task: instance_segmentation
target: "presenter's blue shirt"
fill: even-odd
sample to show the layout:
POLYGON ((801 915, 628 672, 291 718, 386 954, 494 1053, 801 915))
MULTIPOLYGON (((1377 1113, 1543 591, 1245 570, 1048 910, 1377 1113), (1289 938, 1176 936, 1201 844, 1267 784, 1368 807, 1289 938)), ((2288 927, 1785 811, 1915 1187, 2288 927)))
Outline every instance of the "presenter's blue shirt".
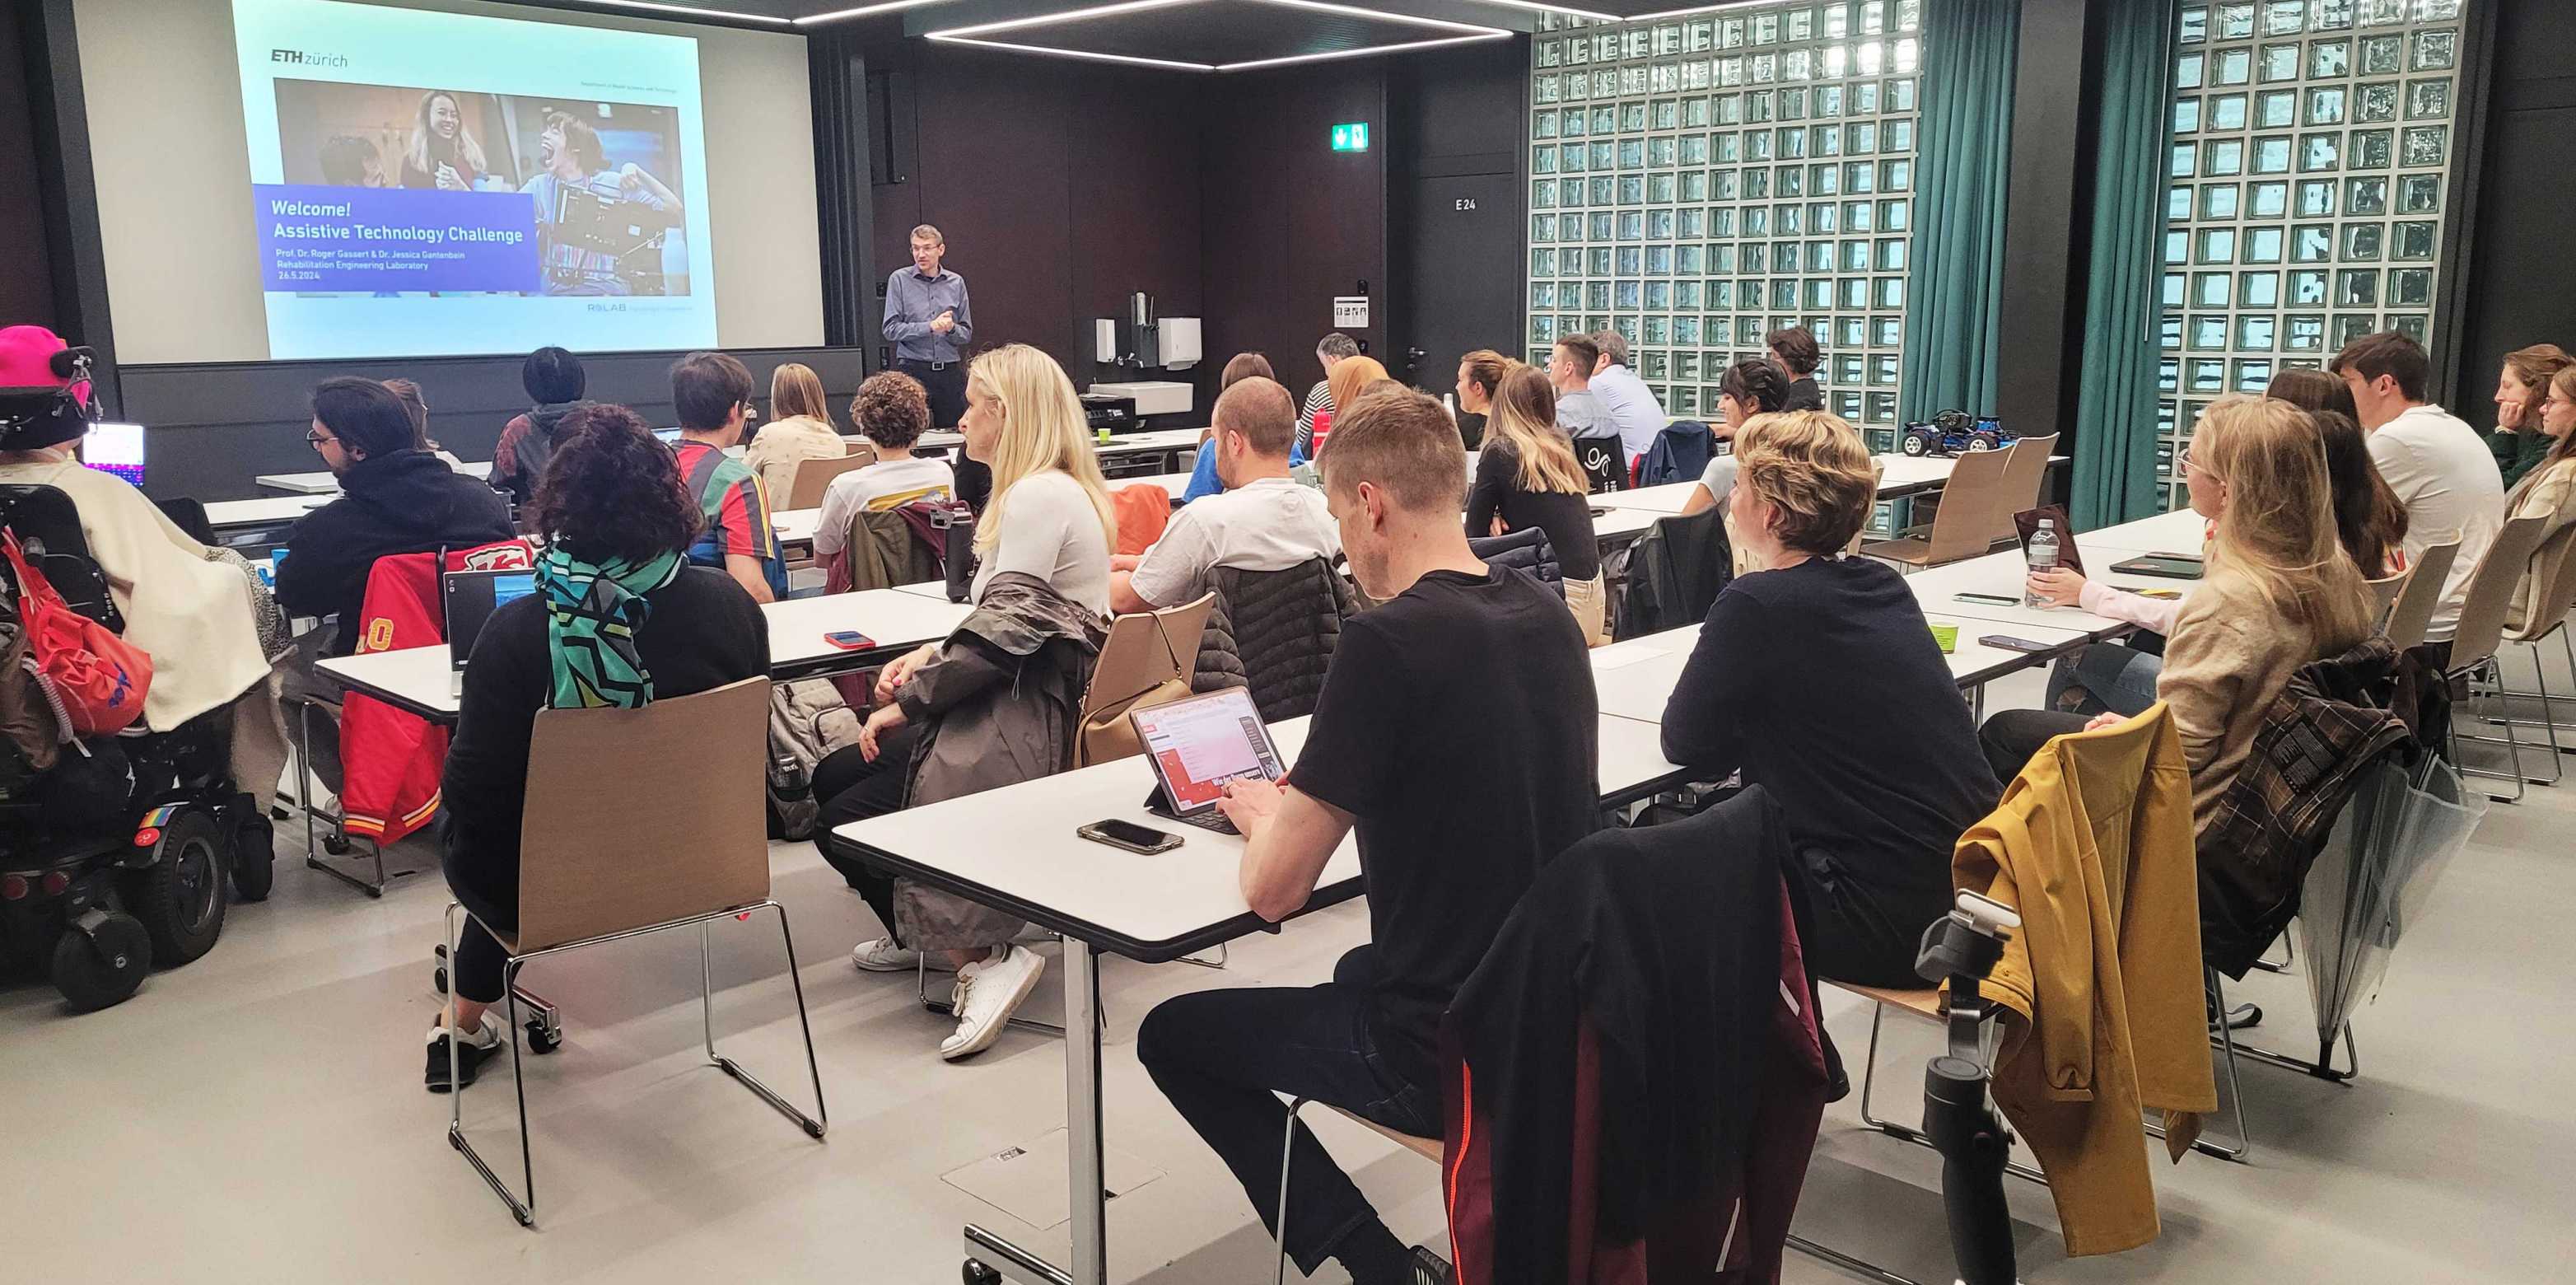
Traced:
POLYGON ((884 338, 894 346, 895 359, 939 363, 958 362, 972 342, 973 332, 967 285, 961 275, 943 268, 936 276, 926 277, 908 265, 890 274, 886 284, 882 330, 884 338), (954 328, 944 334, 931 330, 931 325, 943 312, 954 311, 954 328))

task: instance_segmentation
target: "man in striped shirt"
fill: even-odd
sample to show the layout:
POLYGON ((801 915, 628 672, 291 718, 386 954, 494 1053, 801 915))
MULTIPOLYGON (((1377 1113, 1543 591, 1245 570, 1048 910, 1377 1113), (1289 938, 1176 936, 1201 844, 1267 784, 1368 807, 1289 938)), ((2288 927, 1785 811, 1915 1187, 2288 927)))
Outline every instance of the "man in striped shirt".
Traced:
POLYGON ((1337 331, 1328 334, 1318 344, 1316 355, 1327 377, 1316 382, 1306 395, 1297 420, 1295 445, 1301 456, 1312 459, 1314 423, 1317 414, 1332 414, 1336 410, 1329 386, 1329 373, 1340 361, 1360 354, 1357 342, 1345 334, 1337 331))

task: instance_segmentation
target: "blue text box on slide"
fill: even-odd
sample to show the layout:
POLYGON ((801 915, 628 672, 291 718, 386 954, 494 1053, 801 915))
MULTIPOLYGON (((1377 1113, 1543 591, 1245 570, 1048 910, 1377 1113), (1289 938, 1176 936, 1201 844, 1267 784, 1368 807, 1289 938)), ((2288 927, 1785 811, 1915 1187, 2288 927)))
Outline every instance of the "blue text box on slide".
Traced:
POLYGON ((284 184, 253 184, 260 238, 263 290, 274 292, 470 291, 539 293, 543 288, 534 199, 524 193, 427 190, 284 184))

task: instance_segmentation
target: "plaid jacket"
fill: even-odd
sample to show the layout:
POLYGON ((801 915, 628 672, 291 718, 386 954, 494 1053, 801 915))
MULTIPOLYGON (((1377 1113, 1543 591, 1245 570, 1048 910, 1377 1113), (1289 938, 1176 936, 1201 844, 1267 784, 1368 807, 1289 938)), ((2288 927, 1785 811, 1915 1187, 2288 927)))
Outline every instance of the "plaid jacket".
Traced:
POLYGON ((2298 670, 2267 711, 2245 764, 2197 839, 2203 950, 2207 963, 2238 979, 2297 913, 2303 880, 2365 769, 2387 755, 2417 747, 2417 730, 2436 729, 2427 706, 2441 699, 2441 683, 2415 652, 2399 655, 2385 637, 2375 636, 2333 659, 2314 662, 2298 670))

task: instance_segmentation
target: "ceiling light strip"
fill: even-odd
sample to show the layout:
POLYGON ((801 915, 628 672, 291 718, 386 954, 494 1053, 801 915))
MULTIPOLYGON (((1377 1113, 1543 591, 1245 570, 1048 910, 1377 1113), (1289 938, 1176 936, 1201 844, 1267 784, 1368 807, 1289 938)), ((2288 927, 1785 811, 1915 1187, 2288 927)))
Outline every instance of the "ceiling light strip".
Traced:
POLYGON ((1400 24, 1409 24, 1437 29, 1477 34, 1483 38, 1510 34, 1501 29, 1483 25, 1388 12, 1322 0, 1256 0, 1256 2, 1281 7, 1337 14, 1400 24))
POLYGON ((774 15, 750 13, 667 3, 658 3, 653 0, 585 0, 586 3, 608 8, 725 19, 776 25, 791 25, 791 19, 774 15))
POLYGON ((795 25, 809 26, 946 2, 946 0, 885 0, 885 2, 864 5, 859 7, 797 17, 792 20, 795 25))
POLYGON ((1491 30, 1479 34, 1445 37, 1420 41, 1299 55, 1226 64, 1213 69, 1220 72, 1233 72, 1380 55, 1507 38, 1514 33, 1502 30, 1491 30))
POLYGON ((928 39, 945 43, 1091 61, 1206 73, 1220 70, 1209 64, 1038 46, 991 40, 949 32, 929 33, 928 39))
POLYGON ((1562 4, 1545 3, 1540 0, 1470 0, 1475 3, 1484 3, 1534 12, 1562 14, 1597 22, 1619 22, 1627 20, 1619 15, 1584 9, 1562 4))
POLYGON ((1121 2, 1056 13, 1036 15, 953 28, 929 34, 931 38, 979 36, 1043 25, 1074 22, 1202 2, 1205 0, 1121 0, 1121 2))
POLYGON ((1762 3, 1767 0, 1721 0, 1721 2, 1635 15, 1613 21, 1630 22, 1641 22, 1708 13, 1762 3))

